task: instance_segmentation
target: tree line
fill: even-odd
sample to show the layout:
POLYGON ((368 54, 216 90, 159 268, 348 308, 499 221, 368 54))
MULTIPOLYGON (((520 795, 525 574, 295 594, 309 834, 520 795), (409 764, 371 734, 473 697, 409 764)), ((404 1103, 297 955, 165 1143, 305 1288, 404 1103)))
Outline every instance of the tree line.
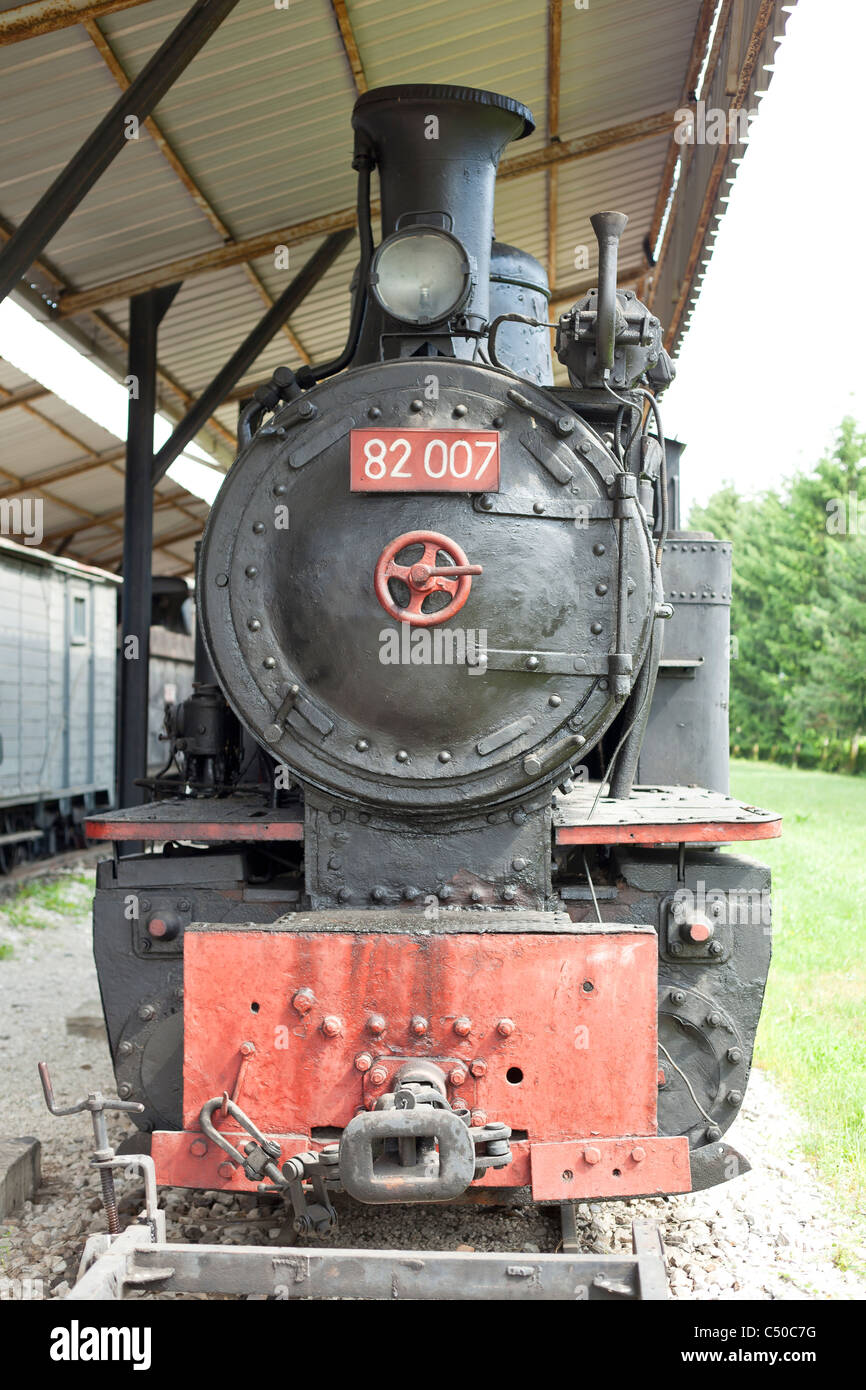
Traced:
POLYGON ((779 488, 746 499, 729 483, 716 492, 705 506, 692 508, 690 526, 733 542, 733 583, 731 661, 731 752, 838 771, 866 772, 866 436, 851 418, 843 420, 831 452, 810 471, 800 471, 779 488))

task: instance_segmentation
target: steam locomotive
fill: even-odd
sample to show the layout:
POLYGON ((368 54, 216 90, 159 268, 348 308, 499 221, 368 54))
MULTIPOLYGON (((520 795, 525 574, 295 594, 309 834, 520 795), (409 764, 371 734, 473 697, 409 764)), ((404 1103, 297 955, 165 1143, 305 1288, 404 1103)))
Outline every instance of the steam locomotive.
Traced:
POLYGON ((749 1166, 722 1138, 743 1101, 770 956, 768 869, 721 846, 778 834, 778 817, 730 799, 726 777, 730 543, 676 529, 676 450, 665 438, 657 400, 674 375, 659 319, 629 290, 617 290, 617 245, 627 218, 607 211, 591 218, 599 249, 599 285, 549 325, 549 283, 535 258, 493 238, 494 181, 503 148, 533 132, 531 112, 507 96, 454 86, 398 86, 367 92, 353 112, 360 250, 347 344, 337 359, 294 372, 281 368, 241 411, 238 454, 211 512, 198 557, 198 640, 194 693, 171 714, 172 763, 143 805, 91 819, 88 832, 116 849, 99 868, 94 919, 95 955, 120 1096, 144 1107, 135 1118, 162 1184, 251 1192, 265 1184, 285 1192, 299 1233, 332 1231, 335 1188, 364 1203, 487 1200, 527 1187, 540 1203, 685 1192, 726 1180, 749 1166), (382 239, 374 245, 370 187, 377 170, 382 239), (570 385, 553 387, 550 327, 570 385))

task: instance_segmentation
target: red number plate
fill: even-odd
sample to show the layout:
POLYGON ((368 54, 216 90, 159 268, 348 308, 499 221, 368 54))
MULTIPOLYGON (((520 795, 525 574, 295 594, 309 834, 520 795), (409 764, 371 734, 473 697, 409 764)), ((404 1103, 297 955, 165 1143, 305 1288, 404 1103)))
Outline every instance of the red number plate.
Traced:
POLYGON ((407 429, 354 429, 350 438, 351 490, 355 492, 400 492, 404 491, 457 492, 498 492, 500 471, 499 452, 499 435, 497 431, 483 431, 407 429))

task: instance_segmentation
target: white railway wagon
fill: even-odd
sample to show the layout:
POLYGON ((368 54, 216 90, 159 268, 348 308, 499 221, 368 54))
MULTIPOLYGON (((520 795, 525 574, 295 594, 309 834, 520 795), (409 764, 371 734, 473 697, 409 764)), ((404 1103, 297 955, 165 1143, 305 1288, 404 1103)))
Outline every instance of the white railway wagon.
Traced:
POLYGON ((82 842, 83 818, 95 808, 112 804, 115 766, 116 594, 118 576, 0 538, 0 873, 29 853, 50 853, 82 842))

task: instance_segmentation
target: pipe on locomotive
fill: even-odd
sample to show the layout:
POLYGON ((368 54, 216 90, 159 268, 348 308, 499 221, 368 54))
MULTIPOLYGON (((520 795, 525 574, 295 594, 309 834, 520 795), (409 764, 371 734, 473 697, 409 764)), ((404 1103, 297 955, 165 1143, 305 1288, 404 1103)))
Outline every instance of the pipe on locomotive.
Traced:
POLYGON ((618 249, 620 240, 628 220, 626 215, 613 211, 603 211, 595 214, 589 219, 597 240, 599 257, 596 332, 596 347, 598 362, 606 377, 614 364, 618 309, 617 292, 618 249))

